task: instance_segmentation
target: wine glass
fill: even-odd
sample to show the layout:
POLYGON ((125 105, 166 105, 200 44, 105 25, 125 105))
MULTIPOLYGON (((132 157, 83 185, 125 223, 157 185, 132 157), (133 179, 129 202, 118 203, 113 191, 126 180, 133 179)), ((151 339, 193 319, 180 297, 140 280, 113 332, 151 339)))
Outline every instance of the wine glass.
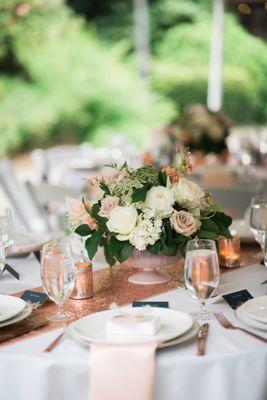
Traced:
POLYGON ((6 250, 13 245, 14 241, 14 228, 13 217, 12 212, 10 208, 0 208, 0 221, 1 237, 5 250, 6 250))
POLYGON ((5 250, 3 242, 0 239, 0 274, 2 274, 5 268, 5 250))
POLYGON ((62 309, 64 302, 68 299, 74 288, 75 276, 75 266, 70 244, 66 239, 59 239, 45 244, 42 251, 41 266, 41 277, 43 286, 48 296, 57 306, 57 312, 48 316, 48 319, 55 322, 68 322, 73 316, 73 314, 62 309))
POLYGON ((255 238, 259 243, 261 247, 263 257, 264 265, 267 266, 267 242, 266 244, 267 238, 267 196, 256 196, 252 198, 251 206, 250 221, 251 230, 255 237, 255 238))
POLYGON ((205 309, 206 301, 217 289, 219 282, 219 273, 220 275, 218 257, 215 243, 213 240, 200 239, 190 240, 187 245, 187 251, 185 261, 185 287, 192 293, 193 297, 200 301, 200 311, 194 315, 198 321, 202 324, 211 318, 210 313, 205 309))

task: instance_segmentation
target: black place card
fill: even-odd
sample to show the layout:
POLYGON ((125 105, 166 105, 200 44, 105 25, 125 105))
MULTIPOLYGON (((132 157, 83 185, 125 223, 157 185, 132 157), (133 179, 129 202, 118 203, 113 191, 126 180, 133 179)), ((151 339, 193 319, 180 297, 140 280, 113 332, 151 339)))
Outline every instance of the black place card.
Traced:
POLYGON ((37 305, 38 302, 38 309, 41 305, 45 304, 44 303, 48 297, 45 293, 42 293, 34 291, 29 290, 25 290, 21 297, 23 300, 29 303, 36 305, 37 305))
POLYGON ((239 291, 227 294, 222 296, 231 307, 235 310, 247 301, 253 298, 253 296, 246 290, 241 290, 239 291))
POLYGON ((135 307, 143 307, 147 306, 163 308, 169 308, 169 302, 165 301, 133 301, 132 306, 135 307))
POLYGON ((267 284, 267 280, 266 280, 262 282, 261 285, 266 284, 267 284))
POLYGON ((18 272, 8 264, 5 264, 4 271, 7 271, 8 272, 14 277, 18 280, 20 280, 20 276, 18 272))

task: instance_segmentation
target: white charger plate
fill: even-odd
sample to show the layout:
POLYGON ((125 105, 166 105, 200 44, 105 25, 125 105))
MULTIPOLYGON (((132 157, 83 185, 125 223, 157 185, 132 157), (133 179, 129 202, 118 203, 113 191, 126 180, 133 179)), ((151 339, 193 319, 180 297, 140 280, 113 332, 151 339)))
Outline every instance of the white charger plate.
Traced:
MULTIPOLYGON (((172 339, 171 340, 159 343, 158 347, 159 349, 164 348, 165 348, 177 345, 184 343, 197 336, 198 331, 200 326, 197 321, 194 321, 193 326, 185 333, 184 334, 172 339)), ((84 340, 79 337, 75 332, 71 324, 66 332, 66 336, 71 339, 85 347, 90 347, 90 343, 88 340, 84 340)))
POLYGON ((267 331, 267 324, 257 321, 251 318, 243 311, 242 306, 236 310, 236 315, 239 320, 245 323, 251 327, 265 331, 267 331))
POLYGON ((101 343, 136 343, 156 341, 163 342, 173 339, 189 331, 192 327, 194 322, 191 316, 185 313, 180 311, 162 308, 155 308, 151 307, 146 309, 134 308, 123 308, 95 313, 80 319, 72 324, 72 329, 78 337, 85 341, 101 343), (123 335, 107 335, 105 330, 106 322, 114 316, 125 312, 134 314, 160 316, 162 323, 162 327, 154 336, 143 336, 137 335, 133 336, 123 335))
POLYGON ((261 296, 249 300, 241 306, 243 311, 247 314, 248 317, 260 322, 267 324, 267 296, 261 296))
POLYGON ((12 318, 0 323, 0 328, 14 324, 23 320, 29 316, 32 312, 32 308, 31 305, 25 302, 25 306, 23 310, 18 314, 12 318))
POLYGON ((6 321, 7 320, 15 316, 21 312, 25 307, 25 301, 19 298, 13 296, 5 295, 0 295, 0 322, 6 321))

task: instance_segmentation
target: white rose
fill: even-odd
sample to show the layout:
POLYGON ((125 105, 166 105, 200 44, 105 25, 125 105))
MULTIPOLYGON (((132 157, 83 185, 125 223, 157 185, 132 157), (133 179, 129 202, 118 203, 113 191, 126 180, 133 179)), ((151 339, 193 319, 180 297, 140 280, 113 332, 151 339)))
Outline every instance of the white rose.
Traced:
POLYGON ((119 204, 119 198, 115 196, 106 196, 101 202, 101 207, 99 213, 100 216, 105 218, 109 218, 112 210, 119 204))
POLYGON ((181 178, 178 182, 173 185, 172 189, 174 193, 176 202, 179 203, 183 203, 188 201, 190 202, 199 203, 202 198, 204 197, 204 193, 202 190, 196 183, 185 178, 181 178))
POLYGON ((145 207, 160 212, 163 218, 169 216, 172 212, 173 210, 172 205, 173 205, 175 201, 174 194, 171 190, 163 186, 155 186, 150 189, 147 193, 145 203, 145 207))
POLYGON ((197 228, 197 224, 196 221, 191 213, 181 210, 183 211, 177 211, 175 210, 170 219, 171 225, 174 230, 178 233, 180 233, 186 236, 189 236, 196 232, 197 228))
POLYGON ((110 217, 107 223, 107 228, 108 226, 109 231, 121 234, 122 235, 127 235, 133 230, 136 225, 138 215, 136 209, 131 205, 129 206, 118 206, 113 209, 110 214, 110 217))

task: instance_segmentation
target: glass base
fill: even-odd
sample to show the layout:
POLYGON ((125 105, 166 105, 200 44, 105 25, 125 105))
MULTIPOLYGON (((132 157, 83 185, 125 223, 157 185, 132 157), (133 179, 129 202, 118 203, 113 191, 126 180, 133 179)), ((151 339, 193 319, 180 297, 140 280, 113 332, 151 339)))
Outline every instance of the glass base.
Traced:
POLYGON ((208 311, 206 309, 204 310, 200 310, 196 312, 189 314, 201 325, 208 322, 213 319, 213 314, 208 311))
POLYGON ((50 321, 55 323, 59 322, 58 323, 66 322, 66 323, 74 319, 74 314, 68 311, 58 311, 58 312, 48 315, 47 318, 50 321))

